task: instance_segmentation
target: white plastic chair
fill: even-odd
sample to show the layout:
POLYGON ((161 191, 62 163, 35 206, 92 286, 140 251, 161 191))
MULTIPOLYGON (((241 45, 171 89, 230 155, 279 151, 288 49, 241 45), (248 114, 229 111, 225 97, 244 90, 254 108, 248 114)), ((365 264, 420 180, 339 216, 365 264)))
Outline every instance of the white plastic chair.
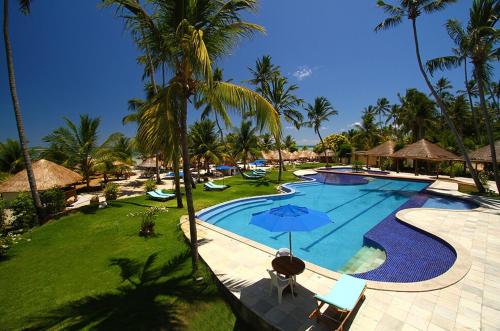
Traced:
POLYGON ((277 257, 284 256, 290 256, 291 254, 289 249, 287 248, 281 248, 276 252, 275 256, 277 257))
POLYGON ((290 285, 292 292, 292 299, 293 297, 293 287, 291 283, 291 279, 288 279, 281 276, 276 273, 276 271, 272 270, 267 270, 271 278, 270 283, 270 292, 272 295, 273 288, 276 287, 278 295, 278 303, 281 304, 282 300, 282 294, 284 290, 284 289, 290 285))

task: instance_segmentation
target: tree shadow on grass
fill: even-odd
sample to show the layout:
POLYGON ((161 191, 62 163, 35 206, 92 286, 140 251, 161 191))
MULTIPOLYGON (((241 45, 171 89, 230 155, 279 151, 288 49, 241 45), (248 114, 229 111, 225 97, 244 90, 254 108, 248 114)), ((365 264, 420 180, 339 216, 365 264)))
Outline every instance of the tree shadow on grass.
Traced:
POLYGON ((34 330, 56 329, 77 330, 84 328, 90 328, 96 330, 177 330, 184 329, 183 316, 186 303, 205 302, 213 300, 217 296, 216 289, 203 282, 195 282, 190 272, 183 272, 183 266, 191 254, 187 251, 171 259, 168 263, 158 267, 154 265, 158 255, 152 254, 143 262, 126 258, 115 258, 111 260, 110 267, 119 267, 123 285, 111 292, 89 296, 69 303, 57 308, 43 316, 36 317, 31 319, 29 329, 34 330))

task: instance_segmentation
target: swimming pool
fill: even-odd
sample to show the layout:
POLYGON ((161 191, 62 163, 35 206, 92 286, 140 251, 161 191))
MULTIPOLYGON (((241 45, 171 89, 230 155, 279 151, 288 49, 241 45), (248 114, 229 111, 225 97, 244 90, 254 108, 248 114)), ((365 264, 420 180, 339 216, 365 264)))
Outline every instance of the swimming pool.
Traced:
POLYGON ((295 194, 250 199, 222 205, 199 212, 198 217, 207 222, 275 249, 288 246, 288 237, 286 233, 273 233, 249 224, 252 214, 288 204, 303 206, 327 213, 333 221, 333 223, 307 233, 293 233, 294 254, 305 260, 334 271, 340 270, 366 243, 365 234, 392 215, 400 208, 418 198, 421 206, 426 204, 431 208, 472 209, 474 206, 461 201, 452 200, 442 197, 436 197, 421 193, 431 182, 400 180, 385 178, 372 178, 350 175, 336 175, 319 173, 312 176, 316 181, 308 183, 289 184, 287 186, 295 190, 295 194), (363 183, 336 185, 340 180, 337 176, 364 179, 363 183))

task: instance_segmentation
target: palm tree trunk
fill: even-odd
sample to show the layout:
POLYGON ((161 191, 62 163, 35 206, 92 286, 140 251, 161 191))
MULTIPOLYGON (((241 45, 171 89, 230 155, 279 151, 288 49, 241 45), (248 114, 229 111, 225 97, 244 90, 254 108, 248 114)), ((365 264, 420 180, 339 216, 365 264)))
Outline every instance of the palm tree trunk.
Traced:
POLYGON ((160 169, 159 160, 160 154, 158 153, 156 153, 155 158, 155 165, 156 179, 156 183, 159 184, 161 183, 160 173, 160 169))
POLYGON ((475 64, 475 74, 476 80, 478 84, 480 104, 482 111, 490 148, 492 160, 492 166, 495 180, 498 192, 500 192, 500 178, 498 172, 497 160, 496 155, 495 142, 492 131, 490 121, 489 114, 486 105, 484 90, 484 82, 480 75, 483 70, 482 64, 477 63, 479 64, 475 64))
POLYGON ((40 219, 43 219, 44 214, 39 194, 37 188, 36 182, 32 167, 31 159, 28 148, 28 142, 26 138, 19 99, 18 99, 13 60, 13 53, 9 33, 9 0, 4 0, 3 27, 4 39, 6 54, 8 72, 9 84, 14 111, 20 143, 23 155, 24 163, 26 170, 31 193, 35 206, 37 214, 36 224, 38 224, 40 219))
POLYGON ((282 179, 283 163, 282 155, 281 150, 281 142, 277 139, 279 138, 275 137, 277 150, 278 152, 279 171, 278 176, 278 182, 281 182, 282 179))
POLYGON ((223 144, 224 140, 224 136, 223 131, 220 125, 217 113, 215 111, 214 113, 215 117, 215 121, 219 131, 219 133, 221 137, 221 141, 223 144))
POLYGON ((325 159, 326 164, 325 167, 329 167, 329 165, 327 155, 327 151, 325 147, 326 147, 322 138, 318 129, 317 133, 319 137, 324 151, 325 159))
POLYGON ((474 106, 470 89, 469 84, 468 75, 467 62, 467 58, 465 58, 464 61, 464 66, 465 84, 469 102, 471 110, 472 117, 474 128, 476 135, 476 141, 480 143, 481 140, 478 121, 478 117, 475 109, 474 106))
POLYGON ((416 19, 412 19, 412 24, 413 34, 418 65, 421 73, 427 85, 435 99, 451 131, 462 154, 465 160, 467 166, 477 188, 479 192, 484 192, 484 188, 479 180, 476 172, 472 165, 467 151, 460 136, 457 131, 455 126, 451 120, 447 112, 446 107, 441 99, 438 95, 429 79, 425 70, 422 63, 419 46, 418 36, 416 23, 416 19))
POLYGON ((181 132, 180 131, 181 140, 183 163, 183 172, 188 213, 190 229, 190 236, 192 260, 192 267, 194 273, 197 270, 198 256, 198 247, 197 232, 193 199, 192 195, 191 176, 189 161, 190 160, 188 146, 187 123, 187 97, 183 97, 181 108, 180 126, 181 132))
POLYGON ((179 164, 179 156, 177 151, 177 147, 174 147, 175 151, 173 155, 173 166, 174 176, 175 192, 177 203, 177 208, 183 208, 183 204, 181 190, 180 185, 179 164))

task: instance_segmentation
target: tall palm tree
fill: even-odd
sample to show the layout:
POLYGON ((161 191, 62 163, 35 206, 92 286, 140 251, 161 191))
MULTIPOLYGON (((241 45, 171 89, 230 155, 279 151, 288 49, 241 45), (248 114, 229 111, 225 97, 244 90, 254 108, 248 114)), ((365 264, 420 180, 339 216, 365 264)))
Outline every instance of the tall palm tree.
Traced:
MULTIPOLYGON (((256 0, 222 1, 203 0, 193 1, 175 0, 166 2, 158 0, 152 0, 152 7, 157 11, 152 15, 144 15, 144 20, 156 27, 146 31, 153 55, 159 54, 161 60, 171 68, 173 76, 146 107, 143 117, 151 119, 173 114, 172 121, 176 126, 173 134, 169 130, 163 131, 163 135, 176 135, 180 138, 185 182, 191 182, 187 128, 188 104, 196 94, 201 99, 205 98, 210 103, 220 102, 226 107, 236 110, 243 114, 250 113, 255 114, 258 126, 274 132, 278 130, 278 115, 270 103, 252 90, 227 82, 217 82, 213 81, 212 62, 227 54, 240 39, 264 30, 261 26, 243 21, 241 17, 242 13, 256 9, 256 0), (155 34, 160 26, 161 33, 155 34)), ((191 185, 185 185, 186 197, 189 219, 193 271, 197 269, 198 253, 198 244, 192 190, 191 185)), ((143 136, 152 138, 158 131, 150 129, 144 124, 143 136)), ((214 111, 222 111, 216 107, 214 111)))
POLYGON ((259 146, 262 151, 267 152, 268 152, 274 149, 275 145, 272 135, 268 133, 265 133, 260 136, 259 142, 259 146))
POLYGON ((487 108, 487 104, 485 96, 485 92, 490 80, 491 62, 498 61, 500 54, 497 44, 500 39, 500 35, 499 30, 495 28, 500 16, 500 2, 496 0, 474 0, 470 13, 469 22, 467 28, 467 32, 469 36, 468 52, 474 66, 474 76, 478 86, 480 104, 491 152, 493 172, 497 188, 500 192, 500 176, 498 170, 494 136, 490 120, 490 115, 487 108))
POLYGON ((306 123, 308 127, 313 128, 315 133, 317 134, 320 140, 325 154, 326 166, 328 167, 327 149, 325 145, 322 137, 320 133, 320 130, 324 122, 328 121, 330 117, 334 115, 338 115, 338 111, 334 109, 330 102, 327 98, 323 97, 317 97, 314 102, 314 105, 308 104, 305 109, 307 112, 308 122, 306 123))
MULTIPOLYGON (((264 83, 262 87, 258 87, 257 91, 265 97, 272 105, 278 114, 279 118, 283 117, 285 121, 292 123, 298 130, 303 120, 303 114, 297 109, 303 104, 303 100, 297 97, 295 93, 298 88, 296 84, 289 85, 287 78, 281 76, 275 75, 269 81, 264 83)), ((279 168, 278 181, 281 181, 284 169, 282 153, 282 149, 281 124, 280 126, 280 130, 274 134, 274 138, 278 152, 279 162, 279 168)))
POLYGON ((0 172, 4 172, 12 174, 16 173, 20 171, 24 168, 24 163, 22 149, 18 141, 16 140, 8 139, 4 142, 0 143, 0 172))
POLYGON ((259 157, 260 155, 258 136, 256 134, 257 131, 250 121, 242 121, 240 128, 237 128, 232 136, 231 142, 232 150, 232 155, 240 159, 243 163, 243 170, 246 170, 248 161, 250 158, 259 157))
POLYGON ((382 129, 383 124, 382 120, 382 116, 384 116, 384 117, 388 115, 390 111, 390 103, 388 99, 384 97, 383 98, 379 98, 377 101, 375 112, 379 117, 379 123, 378 123, 381 129, 382 129))
MULTIPOLYGON (((215 123, 207 119, 195 122, 190 128, 189 136, 190 140, 190 150, 191 154, 197 161, 200 166, 203 159, 203 167, 208 173, 210 161, 217 162, 223 158, 223 146, 217 136, 215 129, 215 123)), ((198 176, 202 175, 198 166, 198 176)))
POLYGON ((361 123, 356 123, 354 126, 356 132, 353 138, 353 140, 357 141, 360 146, 365 150, 374 147, 374 146, 380 137, 380 134, 375 123, 375 118, 373 113, 368 106, 368 108, 365 108, 364 114, 362 115, 362 119, 361 123))
POLYGON ((412 141, 415 142, 425 137, 428 128, 432 127, 436 122, 436 117, 435 104, 426 94, 421 92, 416 89, 408 89, 405 95, 400 97, 401 107, 400 120, 404 127, 412 133, 412 141))
POLYGON ((297 148, 297 144, 295 140, 291 135, 286 135, 283 141, 283 145, 284 147, 287 151, 292 153, 298 150, 297 148))
POLYGON ((44 141, 51 144, 57 149, 63 152, 66 156, 68 165, 72 167, 78 167, 86 181, 87 191, 90 187, 90 177, 92 173, 96 154, 99 148, 98 141, 99 136, 98 133, 100 122, 100 118, 92 118, 87 115, 80 115, 80 122, 76 124, 67 118, 64 118, 66 126, 60 127, 56 129, 50 134, 44 137, 44 141))
POLYGON ((420 48, 417 29, 417 19, 423 12, 430 14, 439 11, 444 10, 448 5, 456 2, 456 0, 415 0, 411 1, 405 0, 398 0, 399 6, 386 3, 382 0, 378 0, 376 5, 383 9, 389 16, 382 22, 376 26, 375 31, 385 30, 398 25, 402 23, 404 17, 408 18, 411 21, 417 61, 419 69, 428 87, 436 101, 447 124, 450 129, 463 156, 469 171, 474 181, 476 186, 480 192, 484 192, 484 189, 471 162, 466 148, 456 128, 447 112, 446 105, 439 96, 430 80, 424 67, 420 52, 420 48))
POLYGON ((255 68, 248 68, 251 73, 253 77, 249 82, 254 85, 264 89, 264 85, 268 84, 271 79, 275 77, 280 76, 280 67, 272 64, 271 56, 265 54, 261 59, 257 59, 255 64, 255 68))
POLYGON ((473 122, 477 139, 480 140, 480 134, 478 118, 473 102, 473 96, 471 82, 469 79, 468 68, 468 44, 469 42, 467 34, 458 20, 448 20, 446 24, 447 33, 456 45, 452 50, 453 55, 435 58, 427 61, 426 65, 431 75, 437 70, 456 68, 463 64, 464 74, 464 84, 472 114, 473 122))
MULTIPOLYGON (((9 0, 4 0, 3 13, 3 31, 8 73, 9 85, 11 96, 16 122, 19 139, 23 155, 23 159, 26 171, 32 197, 37 213, 35 222, 38 223, 38 219, 44 217, 42 205, 38 191, 32 167, 31 157, 30 157, 27 137, 25 132, 23 120, 21 112, 21 108, 17 92, 16 80, 15 76, 13 52, 9 32, 9 0)), ((19 0, 21 12, 26 15, 29 14, 31 1, 29 0, 19 0)))

